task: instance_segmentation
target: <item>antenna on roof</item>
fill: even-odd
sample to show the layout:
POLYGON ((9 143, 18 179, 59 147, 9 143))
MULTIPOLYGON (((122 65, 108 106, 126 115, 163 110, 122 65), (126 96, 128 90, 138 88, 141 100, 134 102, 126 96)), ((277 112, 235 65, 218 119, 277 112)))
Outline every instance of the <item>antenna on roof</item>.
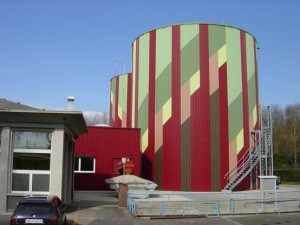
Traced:
POLYGON ((121 67, 122 72, 120 73, 125 73, 125 63, 117 54, 115 61, 114 59, 115 65, 115 75, 117 75, 118 71, 119 68, 121 67))

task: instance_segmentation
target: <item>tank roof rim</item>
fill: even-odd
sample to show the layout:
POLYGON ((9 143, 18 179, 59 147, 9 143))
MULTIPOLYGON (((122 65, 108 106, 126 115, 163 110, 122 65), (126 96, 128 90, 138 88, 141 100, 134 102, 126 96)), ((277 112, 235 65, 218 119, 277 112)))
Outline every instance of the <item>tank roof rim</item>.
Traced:
POLYGON ((202 25, 210 25, 221 26, 225 27, 232 28, 242 31, 246 32, 254 38, 255 42, 257 42, 257 41, 254 35, 250 32, 244 29, 239 27, 226 24, 220 23, 216 23, 198 22, 187 22, 185 23, 176 23, 168 25, 162 26, 155 28, 149 30, 144 32, 139 35, 133 40, 132 45, 133 47, 134 42, 140 37, 146 34, 151 32, 152 31, 161 29, 169 27, 171 27, 179 25, 197 25, 195 24, 202 25))
POLYGON ((123 73, 114 75, 110 80, 110 82, 114 79, 121 76, 128 76, 132 74, 132 72, 126 72, 128 73, 123 73))

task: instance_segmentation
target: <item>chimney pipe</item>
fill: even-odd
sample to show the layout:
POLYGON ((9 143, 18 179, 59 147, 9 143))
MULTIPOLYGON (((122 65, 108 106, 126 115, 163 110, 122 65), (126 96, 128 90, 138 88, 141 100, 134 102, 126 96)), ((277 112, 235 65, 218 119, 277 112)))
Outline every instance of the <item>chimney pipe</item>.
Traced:
POLYGON ((67 97, 68 107, 68 111, 74 111, 74 105, 75 97, 73 96, 69 96, 67 97))

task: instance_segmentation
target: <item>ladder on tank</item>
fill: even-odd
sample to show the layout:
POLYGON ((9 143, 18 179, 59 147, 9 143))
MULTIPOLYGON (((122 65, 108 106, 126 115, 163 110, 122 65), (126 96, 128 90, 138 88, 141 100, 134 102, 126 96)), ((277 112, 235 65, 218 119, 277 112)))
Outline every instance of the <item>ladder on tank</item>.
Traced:
POLYGON ((260 175, 263 176, 273 176, 273 155, 272 134, 272 126, 271 111, 271 107, 269 106, 261 106, 260 109, 260 122, 261 126, 260 135, 261 148, 260 165, 260 175))
POLYGON ((251 132, 251 146, 240 159, 237 163, 238 164, 225 175, 225 179, 227 179, 227 185, 223 188, 227 190, 232 190, 250 174, 250 188, 252 189, 252 172, 260 161, 260 176, 268 176, 273 175, 273 160, 272 137, 272 129, 271 110, 271 106, 260 106, 260 130, 256 130, 251 132))

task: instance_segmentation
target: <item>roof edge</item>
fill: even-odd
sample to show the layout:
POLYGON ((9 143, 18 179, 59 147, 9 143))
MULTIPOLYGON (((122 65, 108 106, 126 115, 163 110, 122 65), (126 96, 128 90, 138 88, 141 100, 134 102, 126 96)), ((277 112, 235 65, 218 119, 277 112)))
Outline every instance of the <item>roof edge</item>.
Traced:
POLYGON ((114 79, 121 76, 128 76, 132 75, 132 70, 131 72, 119 74, 117 74, 110 79, 110 82, 114 79))
POLYGON ((253 37, 256 42, 258 42, 257 41, 254 35, 246 30, 245 29, 230 25, 229 25, 222 23, 216 23, 198 22, 188 22, 186 23, 178 23, 162 26, 155 28, 149 30, 144 32, 139 35, 133 40, 132 45, 133 47, 134 42, 140 37, 152 31, 161 29, 174 26, 181 25, 197 25, 195 24, 202 25, 210 25, 221 26, 225 27, 232 28, 243 31, 247 33, 253 37))

